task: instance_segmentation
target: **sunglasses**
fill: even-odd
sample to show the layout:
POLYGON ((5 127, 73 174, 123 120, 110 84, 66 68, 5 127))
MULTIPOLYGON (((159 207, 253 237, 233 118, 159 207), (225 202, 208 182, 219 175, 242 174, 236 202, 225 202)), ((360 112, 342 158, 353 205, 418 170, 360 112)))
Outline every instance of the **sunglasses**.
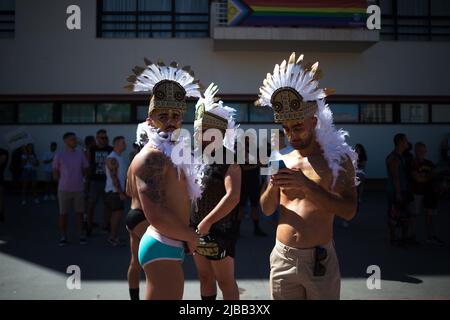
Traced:
POLYGON ((320 247, 316 247, 315 250, 315 257, 314 272, 314 276, 324 276, 326 272, 326 268, 321 262, 327 258, 327 250, 324 248, 320 247))

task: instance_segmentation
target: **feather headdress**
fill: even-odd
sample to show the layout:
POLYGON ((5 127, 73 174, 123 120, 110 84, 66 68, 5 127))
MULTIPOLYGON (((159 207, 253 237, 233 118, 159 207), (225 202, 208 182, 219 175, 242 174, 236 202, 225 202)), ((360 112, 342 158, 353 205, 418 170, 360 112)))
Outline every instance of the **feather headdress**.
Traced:
MULTIPOLYGON (((275 122, 280 123, 289 120, 294 120, 303 121, 308 118, 315 116, 317 117, 316 134, 316 138, 322 149, 325 158, 333 174, 333 188, 335 184, 339 173, 342 168, 341 164, 347 157, 351 160, 356 172, 357 166, 357 153, 345 142, 345 138, 349 133, 341 129, 337 130, 334 126, 332 112, 325 102, 325 97, 333 93, 333 89, 326 89, 319 88, 318 80, 322 77, 322 73, 318 66, 318 62, 312 64, 303 62, 303 54, 295 61, 295 53, 292 53, 288 61, 284 60, 280 65, 276 64, 272 75, 269 72, 260 89, 259 99, 254 104, 258 106, 269 106, 273 108, 275 122)), ((359 182, 355 179, 355 185, 359 182)))
POLYGON ((234 151, 234 148, 236 137, 237 128, 239 127, 236 123, 234 118, 236 111, 235 109, 224 105, 224 103, 215 96, 219 90, 218 86, 213 83, 211 83, 205 91, 204 96, 199 99, 196 105, 194 128, 195 131, 211 128, 222 130, 225 132, 223 143, 224 146, 231 151, 234 151))
POLYGON ((194 78, 194 72, 187 66, 180 69, 177 63, 173 62, 168 66, 161 62, 153 63, 147 59, 144 59, 146 66, 144 67, 137 66, 133 68, 133 74, 126 79, 130 84, 124 87, 132 91, 139 92, 149 92, 152 96, 149 108, 149 114, 155 109, 177 109, 184 112, 186 109, 186 97, 201 97, 199 81, 194 78))

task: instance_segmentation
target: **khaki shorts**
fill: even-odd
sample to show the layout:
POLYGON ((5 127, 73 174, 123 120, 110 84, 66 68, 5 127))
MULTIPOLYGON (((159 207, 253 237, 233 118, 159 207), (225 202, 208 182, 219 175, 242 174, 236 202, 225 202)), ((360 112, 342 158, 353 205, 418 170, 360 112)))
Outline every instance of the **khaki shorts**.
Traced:
POLYGON ((274 248, 270 256, 270 287, 272 299, 279 300, 301 300, 305 299, 312 300, 336 300, 340 299, 340 273, 338 259, 332 242, 322 247, 327 250, 327 257, 320 263, 326 267, 325 275, 321 276, 314 276, 315 254, 315 249, 299 249, 287 246, 277 240, 274 248))
POLYGON ((58 198, 60 211, 60 215, 61 215, 67 214, 70 210, 72 207, 76 213, 83 212, 84 212, 84 193, 83 191, 79 192, 70 192, 58 191, 58 198))

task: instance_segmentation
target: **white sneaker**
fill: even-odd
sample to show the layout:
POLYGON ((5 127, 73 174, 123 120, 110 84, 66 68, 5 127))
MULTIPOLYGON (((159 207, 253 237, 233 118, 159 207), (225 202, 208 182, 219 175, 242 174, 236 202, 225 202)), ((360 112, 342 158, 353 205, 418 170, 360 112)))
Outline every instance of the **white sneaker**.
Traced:
POLYGON ((350 225, 349 224, 347 221, 342 221, 341 227, 342 226, 344 228, 349 228, 350 225))

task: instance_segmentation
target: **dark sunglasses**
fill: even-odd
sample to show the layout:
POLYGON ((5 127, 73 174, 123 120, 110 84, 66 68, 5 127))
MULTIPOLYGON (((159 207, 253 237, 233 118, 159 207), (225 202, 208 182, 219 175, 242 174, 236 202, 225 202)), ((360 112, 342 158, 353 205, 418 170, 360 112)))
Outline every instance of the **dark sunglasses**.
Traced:
POLYGON ((326 268, 321 262, 327 258, 327 251, 325 248, 319 247, 315 247, 315 257, 314 272, 314 276, 324 276, 326 272, 326 268))

